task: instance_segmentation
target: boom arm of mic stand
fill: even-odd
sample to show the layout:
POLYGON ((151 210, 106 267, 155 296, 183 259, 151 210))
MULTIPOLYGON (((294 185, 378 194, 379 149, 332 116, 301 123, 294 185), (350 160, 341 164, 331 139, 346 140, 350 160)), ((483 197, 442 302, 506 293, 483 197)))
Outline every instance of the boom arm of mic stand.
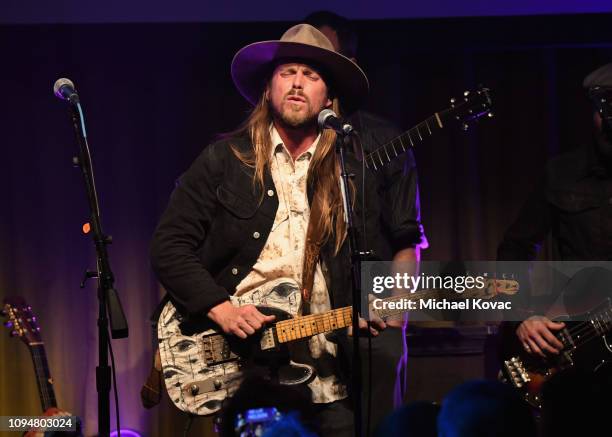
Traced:
POLYGON ((85 184, 90 208, 90 219, 92 230, 92 236, 97 253, 99 286, 104 291, 101 296, 108 310, 110 321, 111 335, 113 339, 124 338, 129 334, 127 321, 117 293, 114 287, 114 276, 111 269, 106 245, 113 241, 103 233, 100 215, 98 198, 91 160, 90 150, 88 144, 83 113, 80 103, 71 104, 73 125, 77 142, 79 146, 79 157, 78 164, 81 169, 85 184))

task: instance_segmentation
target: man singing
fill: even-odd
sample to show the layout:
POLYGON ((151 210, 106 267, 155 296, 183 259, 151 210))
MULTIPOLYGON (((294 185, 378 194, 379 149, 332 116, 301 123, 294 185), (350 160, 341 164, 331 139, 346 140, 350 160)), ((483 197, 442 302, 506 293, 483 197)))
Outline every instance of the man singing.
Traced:
MULTIPOLYGON (((318 129, 317 116, 325 108, 350 112, 357 109, 368 93, 368 82, 364 73, 352 60, 336 52, 328 39, 311 25, 301 24, 289 29, 279 40, 254 43, 239 50, 232 63, 232 77, 238 90, 255 107, 244 124, 228 137, 207 147, 180 179, 155 232, 152 244, 152 262, 154 270, 176 307, 184 317, 208 316, 226 334, 247 338, 275 318, 260 313, 254 305, 233 305, 229 296, 252 297, 253 303, 276 283, 273 294, 276 304, 292 306, 296 292, 302 293, 302 274, 307 230, 311 219, 320 221, 322 244, 314 272, 311 290, 302 297, 308 311, 315 314, 351 304, 350 262, 339 182, 339 162, 334 148, 336 137, 334 131, 318 129), (312 204, 320 205, 318 214, 311 216, 312 204)), ((322 435, 351 435, 353 421, 346 382, 350 371, 346 355, 347 333, 341 330, 334 338, 320 334, 309 339, 308 350, 317 376, 308 384, 319 415, 322 435)), ((373 184, 364 181, 361 164, 352 154, 347 157, 348 172, 355 175, 350 184, 351 200, 354 204, 358 237, 370 249, 375 249, 380 231, 380 207, 373 184), (361 202, 362 190, 367 201, 364 209, 361 202)), ((384 323, 378 322, 374 328, 384 330, 384 323)))

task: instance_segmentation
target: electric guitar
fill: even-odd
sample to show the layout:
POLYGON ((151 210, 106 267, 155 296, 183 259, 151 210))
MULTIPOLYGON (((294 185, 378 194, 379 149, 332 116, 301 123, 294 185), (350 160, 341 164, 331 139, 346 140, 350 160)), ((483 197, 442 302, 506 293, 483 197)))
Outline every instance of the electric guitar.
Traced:
POLYGON ((546 315, 552 320, 565 323, 565 328, 553 333, 564 346, 559 355, 551 355, 546 359, 526 352, 520 342, 515 332, 502 332, 502 358, 501 379, 511 384, 529 404, 537 409, 542 407, 541 391, 543 386, 554 374, 573 367, 595 372, 612 363, 612 300, 609 296, 610 277, 606 279, 608 283, 607 287, 600 281, 596 289, 589 288, 590 280, 600 274, 597 269, 589 268, 578 272, 562 290, 564 305, 563 314, 550 313, 546 315))
POLYGON ((392 160, 432 135, 438 130, 443 129, 449 122, 459 123, 464 131, 469 129, 471 123, 484 116, 492 117, 491 107, 492 103, 490 90, 481 86, 475 91, 464 91, 462 98, 450 98, 450 107, 435 113, 431 116, 402 134, 365 155, 364 160, 366 167, 374 171, 379 170, 392 161, 392 160))
MULTIPOLYGON (((54 382, 49 369, 47 356, 36 317, 33 313, 31 308, 22 297, 15 296, 4 298, 1 314, 8 319, 4 324, 10 331, 9 334, 14 337, 19 337, 29 348, 34 366, 43 415, 48 416, 64 415, 68 414, 58 408, 54 388, 54 382)), ((82 436, 80 420, 76 422, 77 430, 63 433, 70 436, 82 436)), ((39 431, 34 430, 26 433, 24 437, 42 437, 43 433, 39 431)))
MULTIPOLYGON (((306 355, 304 341, 315 335, 350 326, 352 309, 348 307, 334 310, 321 314, 297 317, 301 309, 301 295, 297 284, 281 280, 269 284, 246 295, 231 298, 234 305, 238 306, 250 304, 256 305, 263 314, 276 316, 276 322, 245 341, 223 335, 208 319, 186 321, 182 318, 170 301, 165 306, 158 321, 158 336, 164 381, 171 399, 179 409, 195 415, 213 414, 221 408, 222 401, 236 389, 242 378, 241 367, 262 365, 271 369, 274 377, 284 384, 290 385, 307 383, 315 376, 312 366, 291 360, 287 345, 291 344, 291 356, 306 355)), ((492 116, 490 89, 481 87, 473 92, 465 91, 460 99, 450 99, 450 107, 433 115, 401 135, 364 156, 364 165, 375 172, 398 156, 451 122, 459 122, 465 131, 473 121, 485 115, 492 116)), ((502 280, 489 283, 485 289, 476 289, 477 296, 483 298, 492 297, 500 293, 511 294, 519 290, 516 281, 502 280)), ((388 298, 388 300, 402 299, 415 300, 431 297, 426 292, 388 298)), ((400 310, 376 310, 371 307, 370 311, 384 317, 404 312, 400 310)), ((465 298, 469 295, 465 292, 460 297, 465 298)))
POLYGON ((35 372, 42 409, 44 411, 53 408, 57 408, 57 404, 53 384, 53 380, 50 373, 44 344, 41 337, 40 328, 37 324, 37 320, 33 313, 31 308, 22 297, 8 297, 4 299, 3 314, 8 320, 3 324, 10 330, 9 334, 14 337, 19 337, 28 347, 31 354, 35 372))
MULTIPOLYGON (((214 323, 204 316, 199 320, 185 320, 170 301, 163 307, 158 324, 158 336, 164 382, 170 398, 180 410, 196 415, 211 415, 221 408, 222 402, 236 390, 243 377, 242 371, 253 366, 270 370, 273 378, 286 385, 306 384, 315 377, 314 367, 297 360, 308 353, 308 341, 310 337, 347 327, 352 324, 352 307, 339 308, 322 313, 300 316, 302 298, 299 285, 293 281, 281 278, 240 296, 230 296, 234 306, 255 305, 264 315, 276 315, 276 320, 245 340, 223 334, 214 323)), ((518 291, 518 283, 513 280, 486 279, 484 288, 470 288, 461 293, 448 293, 462 299, 475 297, 490 299, 502 294, 511 295, 518 291)), ((406 299, 415 301, 439 296, 439 290, 429 290, 389 297, 382 300, 388 302, 406 299)), ((401 313, 408 310, 377 310, 370 305, 370 314, 382 318, 401 313)))

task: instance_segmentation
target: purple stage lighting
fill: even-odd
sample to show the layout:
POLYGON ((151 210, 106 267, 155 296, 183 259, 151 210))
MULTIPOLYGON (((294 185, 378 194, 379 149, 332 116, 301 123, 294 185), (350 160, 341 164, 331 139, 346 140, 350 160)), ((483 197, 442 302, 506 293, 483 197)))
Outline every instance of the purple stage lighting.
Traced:
MULTIPOLYGON (((133 430, 127 429, 121 429, 120 431, 121 437, 142 437, 142 435, 138 432, 133 430)), ((119 435, 120 434, 116 431, 112 431, 114 432, 111 432, 110 437, 118 437, 119 435)))

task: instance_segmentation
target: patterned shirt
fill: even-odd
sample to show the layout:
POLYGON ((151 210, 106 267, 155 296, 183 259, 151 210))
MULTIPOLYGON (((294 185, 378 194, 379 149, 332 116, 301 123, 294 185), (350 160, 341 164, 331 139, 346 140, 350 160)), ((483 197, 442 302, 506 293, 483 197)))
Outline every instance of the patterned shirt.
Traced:
MULTIPOLYGON (((270 161, 270 169, 277 192, 279 204, 271 231, 264 247, 251 271, 238 285, 234 295, 243 298, 250 293, 255 294, 267 284, 293 284, 293 296, 301 290, 304 249, 310 213, 306 187, 308 168, 320 138, 320 134, 309 149, 293 160, 274 126, 270 130, 273 146, 270 161)), ((341 384, 333 368, 337 351, 337 345, 326 338, 324 334, 319 334, 310 338, 309 345, 310 352, 317 375, 309 385, 314 403, 328 403, 347 397, 346 385, 341 384)), ((310 313, 315 314, 331 310, 330 298, 320 264, 316 268, 310 306, 310 313)), ((292 308, 290 312, 301 313, 301 308, 292 308)), ((269 191, 266 195, 275 195, 269 191)))

